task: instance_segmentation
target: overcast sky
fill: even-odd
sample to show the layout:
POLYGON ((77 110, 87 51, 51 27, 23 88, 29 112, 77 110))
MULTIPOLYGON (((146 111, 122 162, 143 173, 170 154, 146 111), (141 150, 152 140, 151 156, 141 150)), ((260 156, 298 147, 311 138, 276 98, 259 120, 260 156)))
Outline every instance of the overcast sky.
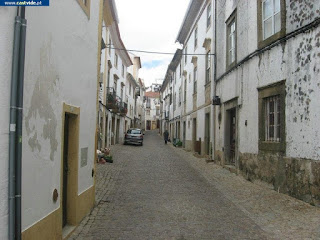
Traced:
MULTIPOLYGON (((170 52, 174 53, 179 46, 179 44, 175 44, 175 41, 189 3, 189 0, 115 0, 119 19, 119 25, 121 37, 126 48, 127 49, 162 52, 170 52)), ((165 75, 168 65, 172 59, 173 55, 162 55, 139 53, 132 52, 136 55, 141 57, 142 68, 139 73, 141 78, 144 80, 146 86, 149 86, 153 83, 161 83, 165 75)))

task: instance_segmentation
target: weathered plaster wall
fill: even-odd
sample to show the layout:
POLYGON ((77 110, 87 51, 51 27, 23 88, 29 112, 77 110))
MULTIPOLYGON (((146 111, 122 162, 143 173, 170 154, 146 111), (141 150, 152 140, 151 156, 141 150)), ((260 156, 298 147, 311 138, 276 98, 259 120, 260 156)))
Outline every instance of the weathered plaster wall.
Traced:
POLYGON ((26 15, 28 25, 25 72, 25 93, 24 97, 25 109, 24 113, 23 148, 22 224, 24 230, 54 211, 59 207, 60 200, 53 204, 52 193, 55 188, 60 190, 62 119, 62 110, 63 102, 80 108, 80 125, 78 191, 78 195, 94 185, 91 173, 94 164, 96 115, 97 67, 98 52, 97 47, 99 2, 91 1, 91 12, 90 21, 76 1, 68 2, 52 2, 49 8, 44 8, 40 11, 35 8, 26 8, 26 15), (87 165, 81 167, 80 157, 82 148, 88 148, 88 158, 87 165))
MULTIPOLYGON (((318 125, 320 113, 318 106, 320 99, 319 91, 320 85, 319 52, 320 42, 320 27, 318 26, 294 37, 264 52, 245 63, 224 77, 217 85, 217 93, 223 102, 238 96, 239 112, 238 125, 239 167, 242 172, 250 180, 261 179, 273 185, 275 189, 311 203, 319 204, 319 166, 320 154, 318 125), (258 147, 259 138, 258 99, 258 92, 257 88, 269 85, 285 79, 286 90, 285 105, 286 150, 284 154, 261 152, 258 147), (247 120, 247 126, 244 125, 247 120)), ((225 107, 223 103, 216 111, 222 113, 217 115, 217 123, 221 118, 220 125, 216 130, 217 138, 216 157, 223 162, 225 138, 225 107)), ((248 45, 252 44, 251 40, 242 42, 237 41, 238 52, 244 52, 248 45)), ((217 70, 222 72, 220 66, 224 67, 225 61, 220 61, 217 70)), ((299 6, 303 9, 309 6, 310 1, 304 2, 305 7, 301 7, 299 0, 299 6)), ((287 13, 287 23, 290 22, 291 15, 287 13)), ((224 25, 220 25, 219 32, 223 32, 224 25)), ((257 30, 253 29, 253 33, 247 32, 251 35, 255 35, 257 30)), ((241 29, 239 24, 238 34, 246 29, 241 29)), ((302 14, 307 22, 309 18, 302 14)), ((313 7, 318 8, 318 3, 313 7)), ((219 54, 223 55, 221 49, 219 54)))
POLYGON ((287 16, 286 15, 287 19, 286 28, 288 33, 300 28, 310 23, 320 16, 320 2, 317 0, 286 0, 287 6, 286 12, 287 16))
POLYGON ((0 77, 0 123, 1 121, 0 130, 0 203, 0 239, 7 239, 8 235, 8 177, 9 145, 9 121, 10 99, 11 80, 12 58, 14 22, 16 12, 16 8, 0 7, 0 77))

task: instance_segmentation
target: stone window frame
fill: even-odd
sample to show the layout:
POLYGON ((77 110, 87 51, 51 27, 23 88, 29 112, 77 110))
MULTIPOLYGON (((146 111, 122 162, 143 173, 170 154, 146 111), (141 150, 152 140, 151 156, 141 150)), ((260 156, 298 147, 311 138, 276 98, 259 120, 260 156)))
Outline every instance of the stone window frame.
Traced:
POLYGON ((258 92, 258 97, 259 129, 259 151, 280 152, 285 153, 286 149, 286 137, 285 132, 286 128, 285 123, 285 94, 286 96, 285 84, 286 80, 283 80, 276 83, 269 85, 263 87, 257 88, 258 92), (265 121, 265 115, 266 111, 265 106, 265 99, 274 96, 280 96, 280 142, 274 142, 270 141, 270 142, 265 141, 266 137, 265 136, 266 132, 265 121))
POLYGON ((91 0, 77 0, 78 3, 86 15, 87 15, 88 19, 90 19, 90 10, 91 0))
POLYGON ((263 8, 262 3, 265 0, 256 0, 258 1, 257 6, 257 22, 258 32, 257 30, 258 36, 258 47, 259 49, 271 44, 272 43, 284 36, 285 36, 286 32, 286 4, 285 0, 280 0, 280 4, 281 22, 281 30, 278 32, 272 35, 268 38, 267 39, 263 39, 263 22, 262 18, 263 14, 262 12, 263 8))
POLYGON ((235 9, 229 17, 225 23, 226 23, 226 62, 227 70, 228 70, 235 66, 237 61, 237 10, 235 9), (229 41, 230 29, 231 25, 234 21, 235 25, 235 60, 231 63, 229 63, 229 41))

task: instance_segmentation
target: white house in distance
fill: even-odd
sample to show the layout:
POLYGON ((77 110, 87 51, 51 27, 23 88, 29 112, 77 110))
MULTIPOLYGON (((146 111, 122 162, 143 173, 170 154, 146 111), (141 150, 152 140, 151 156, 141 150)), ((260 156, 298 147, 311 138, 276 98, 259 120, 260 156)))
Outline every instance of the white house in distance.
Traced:
POLYGON ((150 92, 145 92, 145 97, 144 95, 145 101, 145 107, 144 105, 145 113, 145 125, 144 129, 147 130, 152 130, 160 128, 160 93, 158 92, 148 91, 150 92))
POLYGON ((123 142, 124 134, 127 127, 131 124, 128 120, 133 118, 130 111, 133 97, 129 94, 132 89, 128 89, 132 81, 128 75, 132 75, 127 72, 128 67, 133 64, 129 55, 125 48, 121 38, 118 23, 119 22, 114 1, 110 1, 111 9, 111 16, 113 20, 108 25, 108 22, 104 22, 103 40, 106 44, 106 48, 103 50, 105 54, 102 54, 102 67, 101 71, 103 79, 100 90, 100 99, 99 122, 99 133, 100 138, 98 148, 105 147, 123 142))
POLYGON ((129 54, 126 50, 121 38, 118 25, 118 18, 116 8, 114 1, 110 1, 110 9, 111 13, 109 18, 113 21, 108 19, 109 23, 106 21, 103 22, 103 43, 106 47, 102 50, 101 59, 102 66, 100 80, 99 105, 99 133, 98 148, 108 147, 111 145, 123 143, 125 132, 130 128, 141 126, 141 110, 142 106, 140 96, 143 96, 143 85, 141 80, 139 80, 139 70, 141 67, 141 62, 140 57, 133 54, 129 54))
MULTIPOLYGON (((67 235, 69 229, 73 229, 94 206, 95 198, 95 168, 94 161, 96 146, 97 95, 100 60, 101 41, 98 37, 101 33, 103 13, 103 1, 79 1, 50 1, 50 7, 25 7, 25 16, 27 22, 26 47, 25 55, 22 134, 18 139, 17 143, 9 143, 9 129, 11 134, 16 131, 14 124, 9 128, 10 90, 11 69, 13 56, 12 51, 14 31, 14 23, 18 8, 12 7, 0 7, 0 100, 1 104, 0 109, 1 122, 0 131, 0 188, 1 192, 0 201, 0 239, 12 239, 22 232, 22 239, 61 239, 67 235), (22 172, 21 213, 18 208, 13 209, 10 204, 11 198, 8 194, 8 183, 13 181, 8 177, 9 157, 9 148, 22 142, 22 172), (21 223, 21 232, 12 233, 12 229, 20 229, 14 225, 21 223)), ((10 169, 16 172, 16 180, 19 176, 19 169, 10 169)), ((18 191, 18 186, 14 185, 14 191, 18 191)), ((104 7, 108 8, 107 0, 104 7)), ((23 19, 22 10, 20 14, 23 19)))
POLYGON ((162 86, 164 110, 168 115, 162 116, 162 120, 166 118, 170 125, 169 132, 171 137, 180 139, 187 150, 196 152, 204 157, 204 155, 211 156, 213 147, 213 133, 212 129, 214 112, 211 103, 214 87, 212 80, 214 74, 212 56, 214 52, 213 36, 214 30, 213 12, 214 6, 214 1, 196 0, 191 0, 177 37, 177 42, 183 45, 182 54, 177 52, 168 69, 165 79, 165 87, 162 86))

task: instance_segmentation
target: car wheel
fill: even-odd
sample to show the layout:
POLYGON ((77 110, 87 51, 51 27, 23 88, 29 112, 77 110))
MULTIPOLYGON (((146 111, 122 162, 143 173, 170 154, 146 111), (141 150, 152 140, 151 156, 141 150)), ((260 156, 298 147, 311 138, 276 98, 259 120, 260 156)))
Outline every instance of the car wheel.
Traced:
POLYGON ((139 145, 143 146, 143 142, 139 145))
POLYGON ((127 142, 122 143, 125 145, 127 145, 127 142))

